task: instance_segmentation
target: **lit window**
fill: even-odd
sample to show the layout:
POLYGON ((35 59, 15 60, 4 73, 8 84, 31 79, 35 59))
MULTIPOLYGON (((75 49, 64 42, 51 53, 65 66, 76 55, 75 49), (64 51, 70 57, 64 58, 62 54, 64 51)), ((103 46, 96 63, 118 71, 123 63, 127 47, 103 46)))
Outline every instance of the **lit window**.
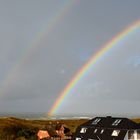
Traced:
POLYGON ((87 128, 81 128, 80 133, 86 133, 87 128))
POLYGON ((97 129, 95 129, 94 132, 95 134, 97 131, 97 129))
POLYGON ((100 133, 103 134, 104 130, 103 128, 100 133))
POLYGON ((115 130, 112 132, 112 136, 118 136, 120 132, 120 130, 115 130))
POLYGON ((95 125, 102 119, 98 118, 96 119, 91 123, 95 125))
POLYGON ((121 121, 121 119, 116 119, 112 124, 112 126, 117 126, 121 121))
POLYGON ((80 140, 82 139, 77 137, 76 140, 80 140))

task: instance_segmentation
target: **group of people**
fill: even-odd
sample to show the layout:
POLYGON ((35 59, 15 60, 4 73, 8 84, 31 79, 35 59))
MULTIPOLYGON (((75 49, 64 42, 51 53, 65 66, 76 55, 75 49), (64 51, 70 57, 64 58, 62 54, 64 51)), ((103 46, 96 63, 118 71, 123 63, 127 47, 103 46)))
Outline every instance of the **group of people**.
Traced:
MULTIPOLYGON (((56 124, 55 128, 54 132, 55 130, 55 136, 53 137, 58 137, 62 139, 64 139, 65 135, 65 133, 67 133, 71 130, 64 125, 64 124, 59 123, 57 124, 56 124)), ((49 130, 39 130, 37 134, 38 138, 38 140, 40 140, 44 138, 50 138, 51 137, 48 131, 49 130)))

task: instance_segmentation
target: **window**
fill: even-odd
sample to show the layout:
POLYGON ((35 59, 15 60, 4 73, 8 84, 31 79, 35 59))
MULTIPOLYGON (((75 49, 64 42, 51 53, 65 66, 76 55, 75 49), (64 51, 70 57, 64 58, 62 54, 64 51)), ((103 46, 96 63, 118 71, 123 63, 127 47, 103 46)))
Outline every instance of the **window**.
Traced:
POLYGON ((118 136, 120 132, 120 130, 115 130, 113 131, 111 136, 118 136))
POLYGON ((100 133, 101 134, 103 134, 104 130, 103 128, 100 133))
POLYGON ((81 140, 81 138, 76 137, 76 140, 81 140))
POLYGON ((128 132, 128 140, 140 140, 140 134, 139 130, 132 130, 128 132))
POLYGON ((95 134, 97 131, 97 129, 95 129, 94 132, 95 134))
POLYGON ((134 131, 129 131, 128 134, 128 139, 130 140, 134 140, 134 131))
POLYGON ((112 126, 117 126, 121 121, 121 119, 116 119, 112 124, 112 126))
POLYGON ((80 133, 86 133, 87 129, 88 128, 81 128, 80 133))
POLYGON ((98 118, 96 119, 91 123, 95 125, 101 120, 101 119, 102 118, 98 118))

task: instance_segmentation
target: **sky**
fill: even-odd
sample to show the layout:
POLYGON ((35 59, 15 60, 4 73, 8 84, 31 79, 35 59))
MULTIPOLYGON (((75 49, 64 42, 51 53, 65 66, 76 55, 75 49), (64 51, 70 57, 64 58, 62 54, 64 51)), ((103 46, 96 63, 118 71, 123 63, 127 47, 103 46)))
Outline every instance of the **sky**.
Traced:
MULTIPOLYGON (((118 1, 108 0, 105 1, 101 0, 55 0, 23 0, 1 0, 0 3, 0 113, 12 113, 33 112, 37 113, 42 112, 48 112, 60 95, 63 90, 69 83, 76 73, 87 63, 89 59, 101 49, 103 45, 107 43, 112 38, 122 31, 128 26, 140 19, 140 0, 116 0, 118 1)), ((139 108, 140 104, 140 85, 139 87, 140 79, 140 29, 139 29, 131 34, 120 43, 112 48, 96 65, 90 68, 90 71, 78 82, 74 88, 64 100, 55 115, 108 115, 131 116, 140 116, 139 108)))

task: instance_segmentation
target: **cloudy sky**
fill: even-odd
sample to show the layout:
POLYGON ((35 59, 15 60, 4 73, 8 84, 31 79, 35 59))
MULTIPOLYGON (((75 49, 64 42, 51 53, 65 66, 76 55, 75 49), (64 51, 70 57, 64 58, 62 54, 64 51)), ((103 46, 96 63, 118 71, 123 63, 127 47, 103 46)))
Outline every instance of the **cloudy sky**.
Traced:
MULTIPOLYGON (((58 0, 5 0, 1 0, 0 3, 0 112, 18 113, 25 112, 48 112, 65 87, 67 86, 69 82, 85 63, 95 54, 114 36, 136 21, 140 19, 140 0, 119 0, 115 1, 111 0, 58 0)), ((139 108, 140 104, 140 48, 140 30, 139 28, 134 32, 132 33, 107 53, 96 65, 92 66, 88 72, 77 84, 65 99, 59 109, 57 110, 56 115, 107 115, 140 116, 139 108)))

